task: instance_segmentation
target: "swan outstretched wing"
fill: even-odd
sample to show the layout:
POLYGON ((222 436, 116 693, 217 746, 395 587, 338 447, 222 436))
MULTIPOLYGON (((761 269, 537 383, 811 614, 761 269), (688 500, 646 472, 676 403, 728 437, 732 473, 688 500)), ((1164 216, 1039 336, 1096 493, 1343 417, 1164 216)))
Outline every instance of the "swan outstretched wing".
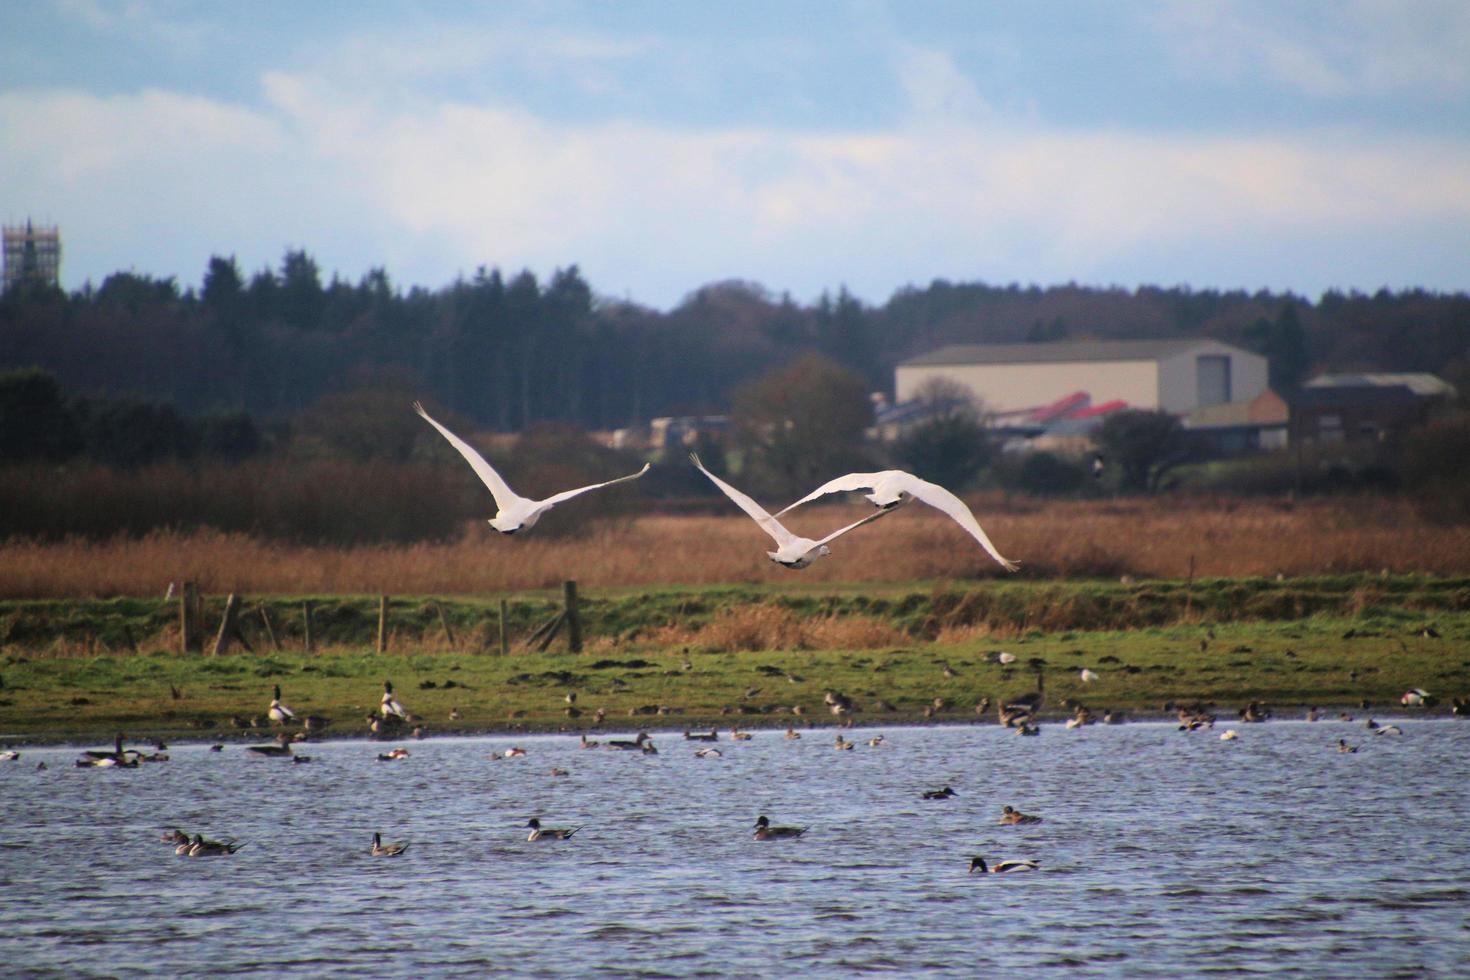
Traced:
POLYGON ((704 467, 697 454, 690 454, 693 464, 767 532, 777 543, 778 547, 784 546, 795 537, 750 497, 721 480, 704 467))
POLYGON ((860 520, 839 529, 815 542, 819 545, 825 544, 856 528, 885 516, 892 511, 889 510, 879 510, 860 520))
POLYGON ((501 510, 505 510, 512 505, 525 499, 516 494, 483 457, 471 446, 429 415, 424 409, 420 402, 415 401, 412 405, 418 414, 436 428, 462 456, 489 489, 501 510))
POLYGON ((603 487, 639 478, 647 472, 651 464, 645 463, 642 469, 635 473, 615 479, 570 490, 559 493, 540 501, 541 505, 548 507, 575 497, 583 493, 603 487))
POLYGON ((901 474, 904 478, 899 484, 904 492, 948 515, 977 540, 989 555, 1009 571, 1018 571, 1018 564, 1002 556, 995 547, 966 504, 951 492, 943 487, 907 474, 901 474))
POLYGON ((839 492, 852 492, 873 489, 879 480, 894 471, 871 473, 853 473, 832 479, 804 497, 778 512, 775 516, 779 517, 793 509, 827 494, 839 492))

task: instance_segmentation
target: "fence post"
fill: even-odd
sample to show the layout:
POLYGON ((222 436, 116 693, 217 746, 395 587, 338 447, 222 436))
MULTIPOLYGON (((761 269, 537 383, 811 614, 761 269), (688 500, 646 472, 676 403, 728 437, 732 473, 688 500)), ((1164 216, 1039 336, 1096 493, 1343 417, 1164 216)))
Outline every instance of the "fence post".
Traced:
POLYGON ((268 637, 276 651, 280 652, 282 648, 273 627, 264 604, 262 604, 257 608, 268 637))
POLYGON ((196 583, 185 581, 179 597, 181 648, 182 653, 202 652, 203 645, 201 625, 202 613, 202 604, 196 583))
POLYGON ((499 605, 499 652, 501 656, 508 656, 508 603, 506 599, 501 599, 499 605))
POLYGON ((217 656, 225 652, 228 646, 230 638, 241 636, 238 624, 238 615, 242 600, 238 594, 231 593, 228 597, 226 606, 215 641, 212 653, 217 656))
POLYGON ((310 601, 303 602, 304 636, 305 652, 310 653, 314 652, 313 607, 313 605, 310 601))
POLYGON ((582 649, 582 634, 578 608, 577 587, 575 581, 568 580, 564 584, 565 610, 568 632, 569 651, 573 653, 580 653, 582 649))
POLYGON ((457 646, 456 640, 445 613, 441 605, 436 602, 434 606, 442 626, 448 643, 452 649, 457 646))
POLYGON ((388 610, 389 600, 387 595, 383 593, 380 597, 377 638, 377 652, 381 654, 386 652, 388 647, 388 610))

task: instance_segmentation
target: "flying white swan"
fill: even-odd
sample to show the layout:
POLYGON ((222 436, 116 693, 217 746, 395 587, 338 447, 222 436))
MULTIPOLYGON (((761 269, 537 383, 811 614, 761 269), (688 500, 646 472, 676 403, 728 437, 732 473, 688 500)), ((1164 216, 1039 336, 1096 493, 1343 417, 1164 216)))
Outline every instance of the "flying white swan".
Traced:
POLYGON ((978 541, 988 554, 1009 571, 1016 571, 1019 566, 999 553, 968 507, 949 490, 903 471, 889 470, 872 473, 854 473, 833 479, 777 513, 778 517, 799 506, 829 493, 863 490, 872 490, 864 496, 882 510, 889 510, 911 496, 948 515, 978 541))
POLYGON ((650 468, 648 463, 636 474, 559 493, 540 501, 518 496, 481 455, 472 447, 430 416, 418 401, 413 403, 415 411, 438 430, 463 457, 492 493, 498 508, 498 514, 487 522, 506 536, 533 527, 543 514, 555 505, 592 490, 640 477, 650 468))
POLYGON ((831 554, 827 543, 855 528, 884 516, 886 509, 842 528, 817 541, 792 534, 750 497, 721 480, 705 468, 696 453, 690 455, 694 465, 767 532, 777 542, 778 550, 767 553, 772 561, 794 569, 805 568, 818 558, 831 554))

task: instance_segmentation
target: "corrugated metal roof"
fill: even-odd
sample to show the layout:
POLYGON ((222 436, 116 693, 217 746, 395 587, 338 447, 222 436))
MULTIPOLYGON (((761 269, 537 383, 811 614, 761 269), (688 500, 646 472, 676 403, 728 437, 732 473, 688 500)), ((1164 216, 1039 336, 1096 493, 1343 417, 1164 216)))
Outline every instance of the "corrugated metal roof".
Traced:
POLYGON ((974 364, 1094 362, 1103 361, 1149 361, 1177 355, 1203 346, 1219 344, 1207 338, 1165 340, 1088 341, 1026 344, 967 344, 951 345, 902 361, 899 366, 974 364))
POLYGON ((1313 388, 1324 387, 1362 387, 1369 386, 1382 387, 1400 385, 1407 387, 1417 395, 1425 397, 1456 397, 1456 388, 1437 376, 1426 372, 1393 373, 1386 372, 1323 374, 1306 382, 1305 387, 1313 388))

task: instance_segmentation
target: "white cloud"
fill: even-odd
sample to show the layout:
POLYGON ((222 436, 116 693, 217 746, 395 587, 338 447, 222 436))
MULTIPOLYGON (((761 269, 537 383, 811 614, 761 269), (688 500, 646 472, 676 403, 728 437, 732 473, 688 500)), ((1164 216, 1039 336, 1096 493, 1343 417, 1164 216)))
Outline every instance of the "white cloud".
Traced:
POLYGON ((884 132, 808 134, 757 127, 688 129, 635 121, 552 122, 519 109, 407 95, 393 101, 327 76, 276 72, 263 77, 263 104, 249 107, 161 91, 106 98, 72 91, 0 94, 0 180, 17 200, 53 202, 73 264, 91 251, 113 264, 196 280, 210 251, 238 252, 247 268, 274 261, 286 245, 306 246, 328 268, 353 276, 382 263, 397 281, 437 286, 481 263, 542 270, 578 262, 598 289, 664 305, 706 281, 742 276, 806 297, 843 281, 871 299, 908 280, 950 275, 1053 281, 1111 273, 1134 255, 1174 251, 1198 256, 1194 279, 1208 283, 1224 252, 1233 266, 1255 241, 1371 239, 1383 231, 1470 226, 1470 143, 1424 139, 1374 148, 1346 135, 1307 132, 1243 138, 1073 130, 1001 121, 946 59, 910 52, 908 83, 916 106, 912 123, 884 132))
POLYGON ((1205 4, 1191 0, 1166 0, 1148 16, 1171 52, 1177 69, 1186 76, 1228 80, 1244 85, 1264 78, 1303 94, 1323 98, 1407 94, 1419 97, 1452 98, 1470 94, 1470 6, 1459 0, 1358 0, 1309 4, 1282 4, 1269 0, 1221 0, 1205 4))

